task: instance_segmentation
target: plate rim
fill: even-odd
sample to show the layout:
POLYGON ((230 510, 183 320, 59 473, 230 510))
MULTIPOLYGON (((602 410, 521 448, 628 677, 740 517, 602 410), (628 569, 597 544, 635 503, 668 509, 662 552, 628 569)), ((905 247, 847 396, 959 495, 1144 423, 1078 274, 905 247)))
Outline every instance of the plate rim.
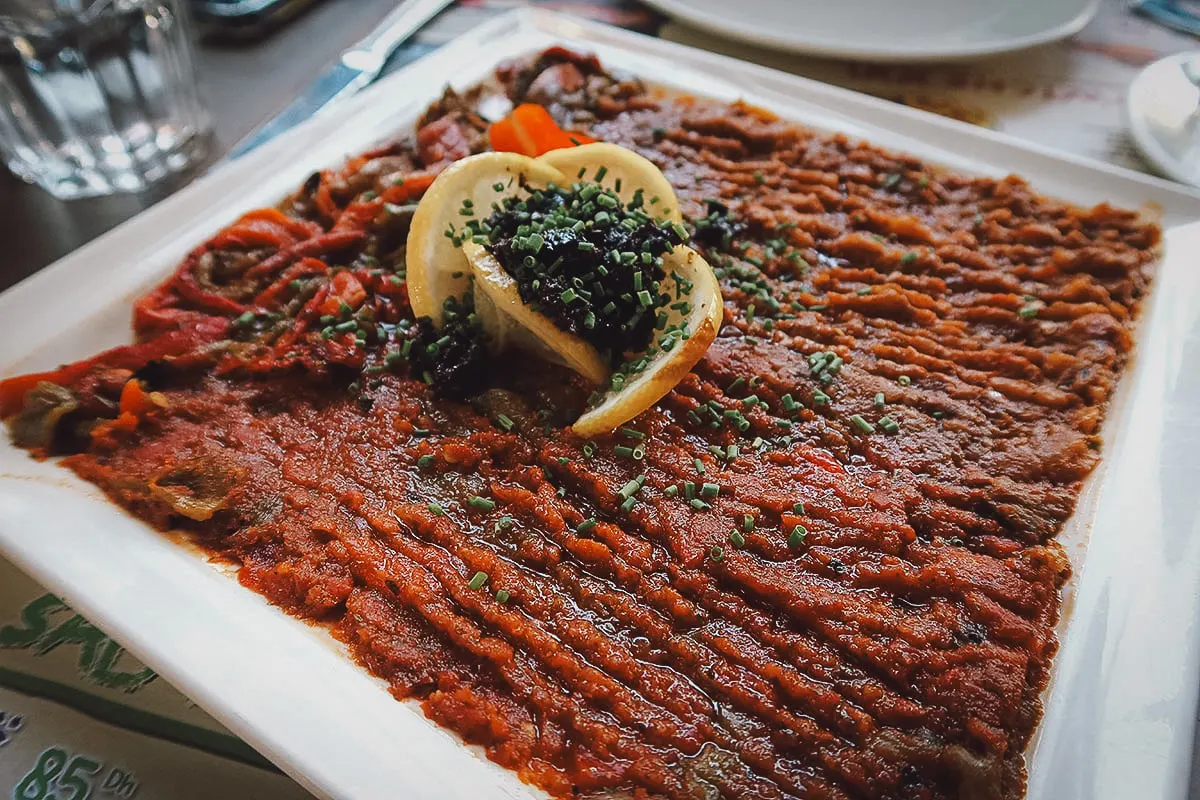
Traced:
MULTIPOLYGON (((516 10, 489 20, 349 102, 339 120, 359 117, 391 84, 423 65, 437 64, 441 83, 453 78, 461 68, 451 66, 451 57, 502 32, 537 33, 599 47, 601 43, 626 51, 633 60, 636 47, 644 50, 652 42, 650 58, 664 60, 672 53, 689 55, 691 61, 708 65, 710 76, 723 65, 734 64, 747 76, 759 79, 750 86, 758 92, 771 91, 774 83, 802 87, 832 105, 844 100, 860 109, 872 109, 894 121, 907 121, 911 126, 940 128, 958 147, 973 142, 991 142, 1002 159, 1018 154, 1055 161, 1159 196, 1187 209, 1189 218, 1200 217, 1200 194, 1157 179, 939 117, 757 65, 542 10, 516 10)), ((16 309, 42 291, 58 286, 80 274, 90 257, 144 229, 155 232, 151 225, 177 211, 184 211, 225 182, 252 170, 286 170, 300 143, 331 127, 318 116, 244 159, 225 166, 106 235, 29 278, 0 295, 0 310, 16 309)), ((327 789, 330 796, 340 796, 328 782, 297 766, 279 746, 269 726, 253 725, 234 708, 229 707, 213 687, 200 686, 187 693, 204 695, 202 705, 227 726, 251 741, 309 789, 327 789)), ((105 615, 97 604, 72 593, 45 559, 33 558, 5 534, 0 524, 0 541, 10 558, 51 588, 57 588, 105 627, 111 627, 139 644, 144 637, 105 615)), ((170 238, 194 242, 199 229, 211 230, 223 213, 213 205, 199 205, 200 223, 173 228, 170 238)), ((150 642, 129 649, 155 669, 165 659, 150 642)), ((154 237, 138 250, 146 263, 152 262, 159 250, 170 247, 154 237)), ((197 686, 185 669, 177 675, 160 669, 169 682, 197 686)), ((148 271, 157 280, 166 268, 156 267, 148 271)), ((10 351, 10 346, 0 346, 0 360, 10 351)), ((13 366, 4 360, 1 374, 13 366)), ((276 608, 266 609, 288 621, 276 608)), ((683 68, 695 73, 696 63, 683 68)), ((488 58, 487 63, 493 66, 499 59, 488 58)), ((424 96, 419 88, 411 94, 424 96)))
POLYGON ((956 61, 1018 51, 1062 40, 1080 32, 1099 12, 1102 0, 1083 0, 1073 17, 1037 32, 1015 37, 1002 38, 988 43, 971 46, 959 46, 951 43, 924 49, 901 47, 886 49, 859 47, 849 43, 830 45, 819 39, 791 39, 745 23, 735 16, 724 18, 690 7, 685 0, 642 0, 647 4, 676 21, 720 37, 766 47, 776 51, 830 58, 881 63, 908 63, 956 61))

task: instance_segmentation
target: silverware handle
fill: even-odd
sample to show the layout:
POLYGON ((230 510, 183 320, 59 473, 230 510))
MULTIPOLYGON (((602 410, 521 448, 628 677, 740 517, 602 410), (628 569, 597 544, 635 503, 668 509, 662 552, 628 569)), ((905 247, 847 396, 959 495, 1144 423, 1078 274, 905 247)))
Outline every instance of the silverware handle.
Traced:
POLYGON ((355 53, 367 53, 383 62, 415 31, 449 4, 450 0, 406 0, 399 7, 386 17, 375 30, 359 42, 350 52, 355 53))

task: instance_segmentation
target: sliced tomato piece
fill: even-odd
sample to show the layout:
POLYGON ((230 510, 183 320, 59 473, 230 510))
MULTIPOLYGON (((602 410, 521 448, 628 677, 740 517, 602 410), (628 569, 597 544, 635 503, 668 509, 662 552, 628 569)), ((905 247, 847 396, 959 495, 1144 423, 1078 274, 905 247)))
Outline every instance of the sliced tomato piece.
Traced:
POLYGON ((329 294, 320 309, 323 314, 338 315, 343 302, 352 309, 356 309, 363 303, 367 296, 364 288, 357 278, 347 270, 338 273, 333 277, 329 294))

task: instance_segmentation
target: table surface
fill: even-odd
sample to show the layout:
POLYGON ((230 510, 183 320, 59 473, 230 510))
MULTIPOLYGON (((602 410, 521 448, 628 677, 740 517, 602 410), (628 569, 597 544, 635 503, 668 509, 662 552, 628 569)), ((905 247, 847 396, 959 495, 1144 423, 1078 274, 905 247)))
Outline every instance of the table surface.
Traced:
MULTIPOLYGON (((255 44, 203 44, 197 53, 197 65, 202 94, 213 115, 214 131, 210 160, 198 169, 202 170, 213 164, 239 140, 287 104, 311 82, 337 55, 369 32, 384 15, 396 6, 396 0, 324 0, 292 23, 255 44)), ((94 239, 185 185, 196 172, 157 184, 149 192, 62 202, 33 185, 27 185, 0 167, 0 239, 9 245, 0 266, 0 291, 94 239)))
MULTIPOLYGON (((1131 19, 1120 0, 1106 0, 1101 17, 1076 42, 964 67, 872 67, 753 52, 670 23, 660 29, 660 36, 756 60, 990 126, 1136 168, 1142 166, 1124 138, 1118 101, 1128 80, 1143 64, 1174 51, 1197 47, 1196 42, 1131 19)), ((284 106, 342 51, 363 36, 394 6, 397 0, 325 0, 286 27, 255 44, 203 44, 197 56, 201 88, 214 119, 212 156, 197 172, 210 167, 240 139, 284 106)), ((0 170, 0 239, 8 245, 0 267, 0 291, 76 249, 185 185, 196 173, 163 183, 145 194, 62 202, 0 170)), ((20 708, 27 718, 35 714, 47 719, 58 713, 63 729, 87 724, 85 718, 13 691, 0 680, 0 748, 8 742, 5 726, 20 708)), ((573 3, 551 3, 616 23, 645 22, 649 15, 630 0, 577 0, 573 3)), ((240 773, 245 758, 229 773, 242 782, 240 796, 300 797, 304 793, 279 775, 266 784, 258 769, 240 773)), ((446 38, 482 12, 516 4, 514 0, 462 0, 453 26, 431 36, 436 41, 446 38)), ((140 794, 165 798, 218 796, 221 792, 200 782, 193 791, 140 794)), ((0 625, 7 621, 4 590, 21 577, 0 559, 0 575, 17 575, 0 585, 0 625)), ((1191 800, 1200 800, 1200 756, 1194 756, 1191 800)), ((139 739, 128 745, 149 751, 158 746, 153 739, 139 739)), ((10 778, 0 757, 0 789, 6 788, 10 778)), ((189 762, 178 769, 204 771, 205 767, 189 762)), ((25 597, 37 597, 38 589, 30 583, 25 597)), ((446 27, 442 18, 432 28, 446 27)))

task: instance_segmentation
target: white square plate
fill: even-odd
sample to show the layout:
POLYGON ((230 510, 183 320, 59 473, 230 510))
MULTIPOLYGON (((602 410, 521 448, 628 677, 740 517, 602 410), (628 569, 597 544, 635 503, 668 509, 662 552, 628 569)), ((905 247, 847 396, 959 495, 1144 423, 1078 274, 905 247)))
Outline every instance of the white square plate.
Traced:
MULTIPOLYGON (((222 169, 0 296, 0 376, 43 369, 128 341, 131 300, 164 278, 189 248, 251 208, 274 203, 314 169, 332 165, 389 135, 407 130, 447 82, 461 88, 485 78, 499 61, 557 43, 595 52, 609 65, 682 90, 729 100, 740 97, 815 128, 839 131, 961 170, 995 176, 1013 172, 1029 177, 1042 192, 1080 203, 1157 208, 1167 244, 1139 335, 1139 344, 1110 413, 1105 454, 1063 536, 1076 570, 1066 601, 1060 653, 1046 701, 1046 717, 1030 751, 1030 797, 1051 800, 1182 797, 1186 788, 1196 699, 1200 558, 1200 270, 1200 197, 1175 186, 840 89, 684 47, 548 13, 514 12, 471 32, 356 98, 222 169)), ((525 798, 537 794, 424 718, 415 704, 393 701, 383 684, 352 663, 327 634, 287 617, 185 548, 129 517, 92 487, 51 463, 36 463, 4 438, 0 445, 0 549, 312 791, 336 798, 525 798)))

